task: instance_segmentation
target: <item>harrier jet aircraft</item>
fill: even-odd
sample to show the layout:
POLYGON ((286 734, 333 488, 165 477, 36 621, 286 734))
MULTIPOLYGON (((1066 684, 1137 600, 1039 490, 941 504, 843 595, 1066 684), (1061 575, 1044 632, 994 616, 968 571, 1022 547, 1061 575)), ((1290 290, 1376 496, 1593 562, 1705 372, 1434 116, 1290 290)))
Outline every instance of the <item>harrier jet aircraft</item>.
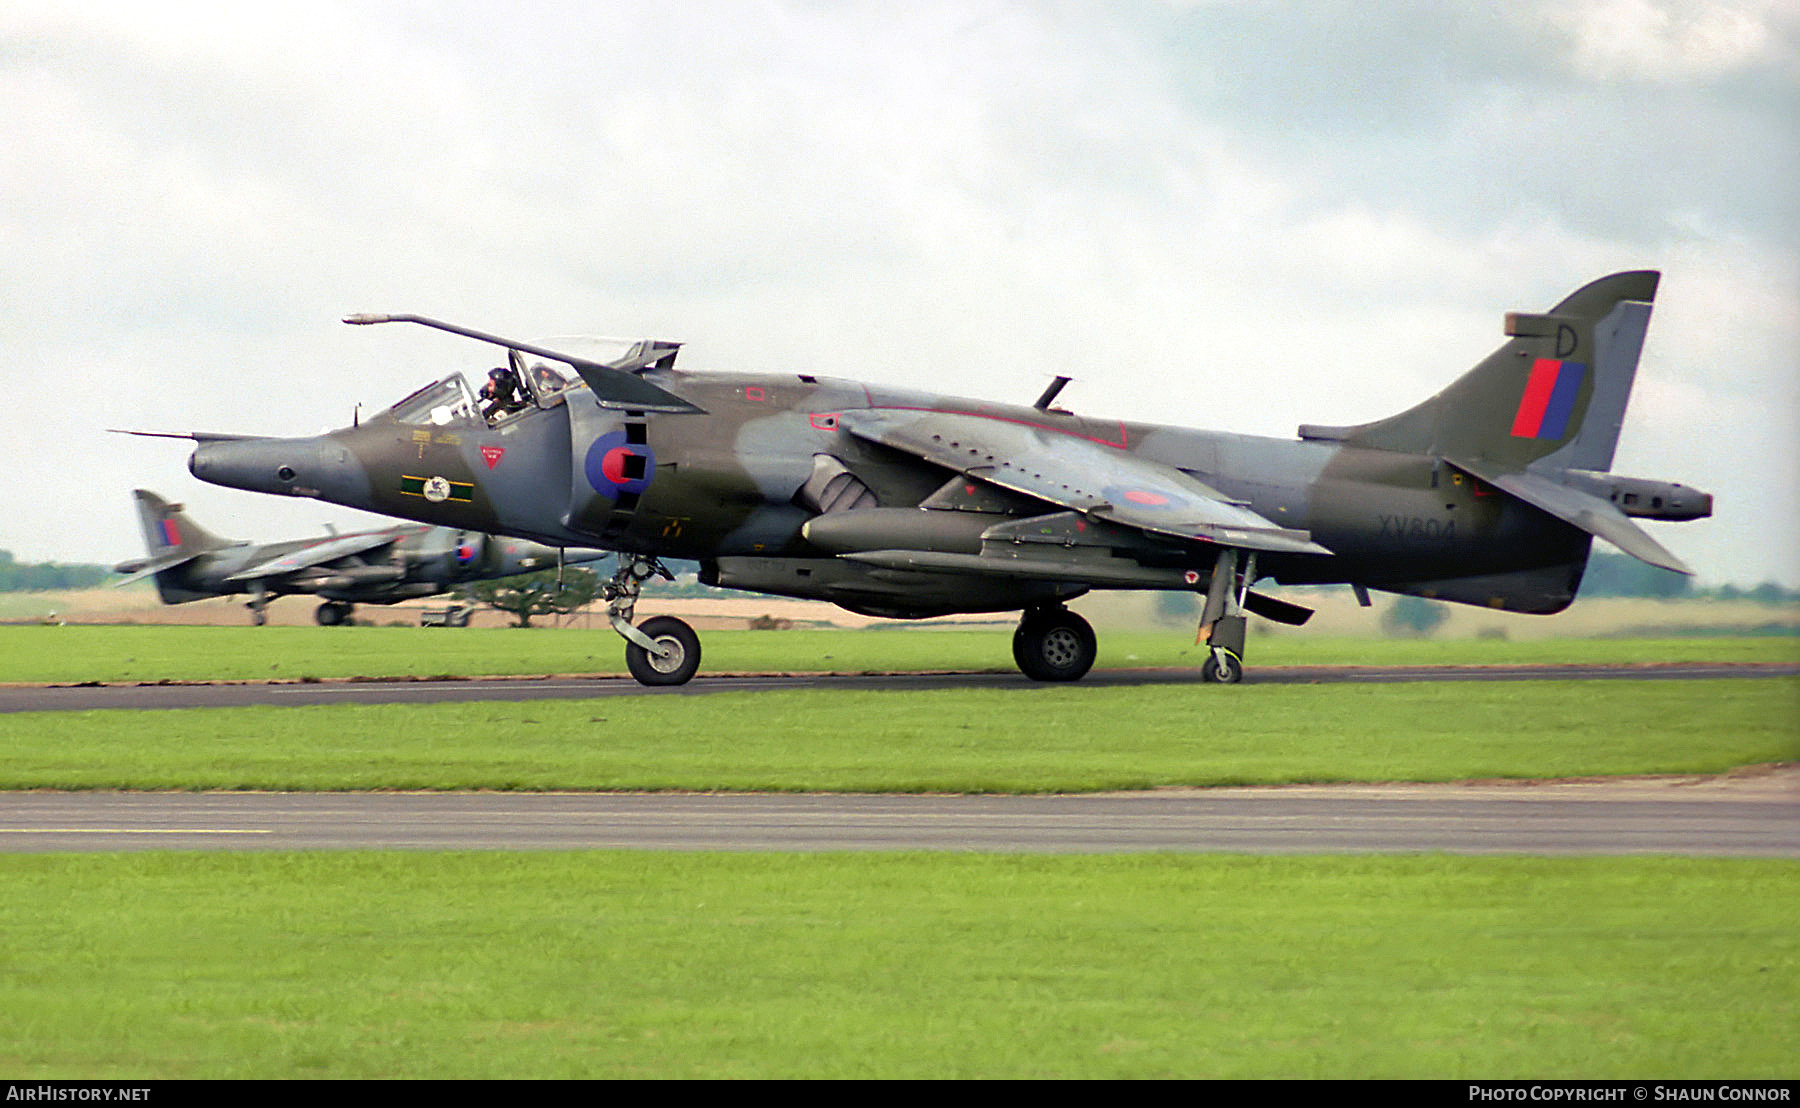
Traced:
MULTIPOLYGON (((528 542, 443 527, 400 525, 381 530, 265 544, 220 539, 193 521, 179 504, 170 503, 149 490, 133 491, 149 556, 115 565, 115 572, 130 574, 119 586, 152 576, 164 603, 173 604, 219 596, 248 594, 252 623, 265 624, 267 603, 283 594, 317 594, 325 599, 315 611, 318 624, 330 626, 348 621, 356 603, 386 604, 439 594, 466 583, 524 573, 559 564, 559 551, 528 542)), ((581 551, 573 560, 586 561, 608 556, 601 551, 581 551)))
POLYGON ((604 361, 568 344, 532 345, 416 316, 351 316, 350 324, 414 322, 507 349, 478 398, 458 373, 440 378, 359 425, 304 439, 196 434, 190 472, 211 483, 274 494, 310 497, 447 527, 620 552, 606 596, 633 675, 646 684, 682 684, 695 673, 701 650, 692 629, 669 616, 631 623, 641 586, 670 558, 699 560, 704 582, 729 588, 831 601, 856 612, 900 618, 1021 610, 1012 650, 1020 670, 1039 681, 1078 680, 1095 661, 1094 631, 1064 603, 1093 589, 1185 590, 1200 594, 1205 679, 1228 683, 1241 679, 1247 612, 1295 625, 1311 611, 1252 589, 1256 583, 1349 583, 1366 604, 1370 588, 1519 612, 1556 613, 1572 602, 1595 536, 1653 565, 1688 571, 1633 519, 1690 520, 1711 514, 1711 496, 1671 483, 1609 473, 1660 275, 1649 271, 1612 274, 1579 289, 1547 312, 1507 314, 1504 345, 1435 396, 1395 416, 1356 426, 1303 425, 1292 440, 1107 420, 1054 407, 1061 377, 1028 407, 952 398, 806 374, 730 375, 676 371, 677 343, 644 341, 604 361))

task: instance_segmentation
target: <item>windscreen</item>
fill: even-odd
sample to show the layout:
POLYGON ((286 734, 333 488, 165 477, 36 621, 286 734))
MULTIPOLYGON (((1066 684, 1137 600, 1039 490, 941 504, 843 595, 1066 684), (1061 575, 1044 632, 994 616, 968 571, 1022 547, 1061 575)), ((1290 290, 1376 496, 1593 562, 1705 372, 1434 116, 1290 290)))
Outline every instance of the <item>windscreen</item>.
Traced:
POLYGON ((477 411, 474 396, 461 374, 454 374, 420 389, 394 405, 388 411, 389 416, 401 423, 423 425, 445 425, 456 421, 475 419, 477 411))

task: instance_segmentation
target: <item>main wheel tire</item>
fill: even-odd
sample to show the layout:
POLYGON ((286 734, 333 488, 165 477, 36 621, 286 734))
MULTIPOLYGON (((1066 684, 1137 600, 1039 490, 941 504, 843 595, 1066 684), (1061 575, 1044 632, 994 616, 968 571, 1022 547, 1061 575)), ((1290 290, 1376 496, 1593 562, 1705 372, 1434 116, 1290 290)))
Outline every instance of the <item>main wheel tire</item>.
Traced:
POLYGON ((1014 635, 1013 652, 1016 664, 1023 673, 1034 680, 1052 682, 1077 681, 1091 669, 1097 654, 1096 637, 1090 625, 1079 615, 1065 609, 1045 609, 1026 613, 1014 635))
POLYGON ((315 618, 317 623, 322 626, 337 626, 346 622, 353 609, 350 605, 339 602, 329 601, 320 604, 315 612, 315 618))
POLYGON ((658 657, 636 644, 628 641, 626 647, 626 663, 631 675, 641 684, 648 686, 674 686, 684 684, 694 676, 700 663, 701 649, 698 636, 689 625, 677 618, 660 616, 646 619, 637 628, 667 652, 665 656, 658 657))
POLYGON ((1240 682, 1243 677, 1243 668, 1241 660, 1227 650, 1209 654, 1202 666, 1201 674, 1203 681, 1210 683, 1233 684, 1240 682))

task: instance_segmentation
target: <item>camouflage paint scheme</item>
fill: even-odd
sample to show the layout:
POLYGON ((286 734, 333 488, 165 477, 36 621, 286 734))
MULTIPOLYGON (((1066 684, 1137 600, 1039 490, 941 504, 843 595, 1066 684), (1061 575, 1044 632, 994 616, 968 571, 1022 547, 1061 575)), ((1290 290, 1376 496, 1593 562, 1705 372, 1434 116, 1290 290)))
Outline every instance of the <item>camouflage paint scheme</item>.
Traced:
POLYGON ((689 374, 673 369, 678 345, 648 341, 605 363, 414 317, 353 317, 348 323, 418 322, 509 348, 512 373, 533 383, 522 409, 485 420, 460 376, 446 377, 360 425, 305 439, 259 439, 199 434, 189 469, 205 481, 272 494, 313 497, 431 524, 620 551, 626 559, 695 558, 710 584, 835 602, 854 611, 901 617, 1024 609, 1015 655, 1034 678, 1074 679, 1092 662, 1092 632, 1060 604, 1092 588, 1187 589, 1207 597, 1201 630, 1213 636, 1217 680, 1236 680, 1244 609, 1289 623, 1304 622, 1306 610, 1249 591, 1259 578, 1286 584, 1338 583, 1523 612, 1554 613, 1572 602, 1595 535, 1654 565, 1689 571, 1631 519, 1689 520, 1711 514, 1711 497, 1676 484, 1612 476, 1609 471, 1660 275, 1645 270, 1602 277, 1543 314, 1509 313, 1504 345, 1436 396, 1391 418, 1353 427, 1303 426, 1293 441, 1102 419, 1053 408, 1054 386, 1032 407, 952 398, 802 374, 689 374), (1027 665, 1049 623, 1063 628, 1068 665, 1027 665))
MULTIPOLYGON (((120 563, 114 571, 129 574, 118 586, 151 576, 165 605, 222 596, 249 595, 253 623, 264 624, 266 603, 281 595, 312 594, 324 598, 315 615, 321 625, 338 625, 349 619, 356 603, 386 604, 436 595, 468 583, 530 572, 558 565, 559 551, 539 544, 450 528, 413 525, 265 544, 221 539, 193 520, 182 507, 142 488, 133 493, 149 557, 120 563)), ((589 561, 609 556, 605 551, 571 551, 566 561, 589 561)))

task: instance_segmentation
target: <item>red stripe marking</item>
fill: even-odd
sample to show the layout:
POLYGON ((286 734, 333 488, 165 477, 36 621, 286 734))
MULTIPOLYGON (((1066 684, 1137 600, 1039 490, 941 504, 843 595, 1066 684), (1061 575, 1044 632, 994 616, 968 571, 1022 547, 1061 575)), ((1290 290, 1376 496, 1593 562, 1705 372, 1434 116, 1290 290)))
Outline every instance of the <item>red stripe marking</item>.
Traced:
POLYGON ((1517 411, 1511 432, 1514 437, 1536 438, 1540 430, 1544 415, 1552 395, 1562 363, 1558 360, 1541 358, 1536 360, 1517 411))

